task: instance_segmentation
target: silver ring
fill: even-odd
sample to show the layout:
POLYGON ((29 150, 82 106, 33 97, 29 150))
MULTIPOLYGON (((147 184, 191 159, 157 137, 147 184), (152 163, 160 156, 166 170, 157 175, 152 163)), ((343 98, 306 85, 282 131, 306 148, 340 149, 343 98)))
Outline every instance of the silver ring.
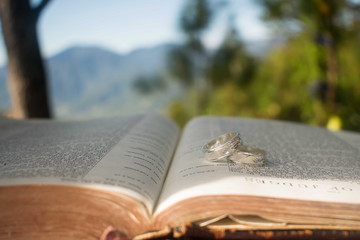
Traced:
POLYGON ((208 160, 215 161, 225 158, 237 151, 238 147, 243 143, 240 137, 240 133, 236 131, 237 132, 233 132, 222 135, 218 137, 206 144, 202 147, 202 150, 205 154, 205 156, 208 160))
POLYGON ((228 155, 228 160, 229 160, 237 164, 242 164, 252 166, 263 166, 266 160, 266 152, 263 150, 249 146, 241 145, 242 146, 238 146, 237 151, 233 152, 229 157, 228 155))

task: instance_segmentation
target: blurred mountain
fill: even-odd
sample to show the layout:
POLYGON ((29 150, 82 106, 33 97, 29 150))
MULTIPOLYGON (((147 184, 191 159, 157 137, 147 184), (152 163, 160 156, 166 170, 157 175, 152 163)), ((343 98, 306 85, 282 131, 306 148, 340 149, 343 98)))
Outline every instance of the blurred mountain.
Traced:
MULTIPOLYGON (((108 111, 119 113, 123 112, 128 113, 129 109, 145 110, 135 102, 140 99, 132 99, 136 93, 133 88, 133 81, 141 76, 145 76, 162 75, 165 69, 167 52, 174 46, 170 44, 165 44, 150 48, 146 48, 138 49, 125 55, 120 55, 104 49, 95 47, 71 47, 48 60, 48 69, 51 81, 51 90, 53 102, 56 112, 59 117, 66 116, 71 113, 73 115, 86 115, 91 112, 99 112, 99 115, 104 114, 108 111)), ((151 97, 148 101, 154 101, 151 97)))
MULTIPOLYGON (((47 69, 50 82, 49 87, 51 94, 51 100, 56 117, 63 118, 92 117, 92 116, 127 113, 150 110, 156 110, 162 107, 174 94, 175 89, 169 81, 167 92, 160 94, 153 93, 142 97, 134 88, 134 81, 141 77, 148 76, 154 78, 154 76, 161 76, 165 74, 167 52, 176 45, 170 44, 164 44, 150 48, 143 48, 135 50, 127 54, 121 55, 99 47, 71 47, 50 58, 46 61, 47 69)), ((9 109, 10 105, 6 85, 6 68, 0 67, 0 109, 9 109)))
POLYGON ((96 87, 96 89, 105 88, 109 84, 116 88, 115 90, 123 90, 124 86, 140 74, 145 75, 152 75, 164 71, 164 65, 167 52, 171 47, 171 45, 162 45, 154 48, 142 49, 137 50, 125 55, 117 54, 101 48, 93 47, 72 47, 49 59, 48 64, 48 69, 51 81, 51 90, 56 104, 64 102, 69 102, 77 99, 91 88, 96 87))

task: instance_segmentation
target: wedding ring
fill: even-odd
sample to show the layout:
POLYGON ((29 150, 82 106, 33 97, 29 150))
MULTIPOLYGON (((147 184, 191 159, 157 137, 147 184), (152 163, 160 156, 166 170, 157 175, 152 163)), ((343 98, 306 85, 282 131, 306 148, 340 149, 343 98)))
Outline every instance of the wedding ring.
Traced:
POLYGON ((240 145, 242 145, 242 141, 240 137, 240 133, 238 132, 232 132, 220 136, 218 137, 206 144, 202 147, 202 151, 205 153, 205 157, 209 160, 214 161, 220 160, 227 157, 235 152, 240 145))
POLYGON ((249 146, 241 145, 237 147, 237 151, 234 151, 229 157, 228 155, 228 160, 229 160, 237 164, 242 164, 252 166, 263 166, 266 160, 266 152, 263 150, 256 148, 251 147, 249 146))

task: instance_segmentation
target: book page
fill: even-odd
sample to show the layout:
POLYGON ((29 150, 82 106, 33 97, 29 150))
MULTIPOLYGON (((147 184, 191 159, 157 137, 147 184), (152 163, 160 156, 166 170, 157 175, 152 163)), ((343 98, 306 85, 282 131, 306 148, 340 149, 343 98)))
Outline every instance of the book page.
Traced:
POLYGON ((178 137, 179 129, 172 121, 159 115, 141 115, 82 121, 55 121, 41 120, 21 121, 0 119, 0 185, 51 184, 72 185, 94 187, 124 193, 142 201, 151 213, 154 203, 158 198, 178 137))
POLYGON ((221 195, 226 194, 262 196, 321 201, 352 203, 360 203, 360 134, 334 133, 323 129, 292 123, 276 121, 219 117, 200 117, 190 122, 185 129, 177 150, 161 195, 155 215, 178 201, 188 198, 206 195, 221 195), (265 150, 267 154, 267 160, 264 166, 257 167, 243 166, 228 162, 213 163, 205 160, 201 147, 218 136, 238 130, 245 145, 265 150))

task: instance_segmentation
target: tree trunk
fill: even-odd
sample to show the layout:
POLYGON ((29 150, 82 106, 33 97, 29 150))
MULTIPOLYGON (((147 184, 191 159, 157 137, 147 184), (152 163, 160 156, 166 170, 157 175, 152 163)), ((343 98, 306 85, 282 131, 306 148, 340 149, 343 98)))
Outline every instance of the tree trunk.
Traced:
POLYGON ((2 23, 2 29, 8 56, 8 84, 10 92, 12 107, 11 117, 20 118, 50 118, 51 116, 48 102, 46 76, 44 66, 40 52, 36 28, 38 17, 44 5, 42 3, 36 8, 32 8, 28 0, 0 0, 0 15, 2 23))

